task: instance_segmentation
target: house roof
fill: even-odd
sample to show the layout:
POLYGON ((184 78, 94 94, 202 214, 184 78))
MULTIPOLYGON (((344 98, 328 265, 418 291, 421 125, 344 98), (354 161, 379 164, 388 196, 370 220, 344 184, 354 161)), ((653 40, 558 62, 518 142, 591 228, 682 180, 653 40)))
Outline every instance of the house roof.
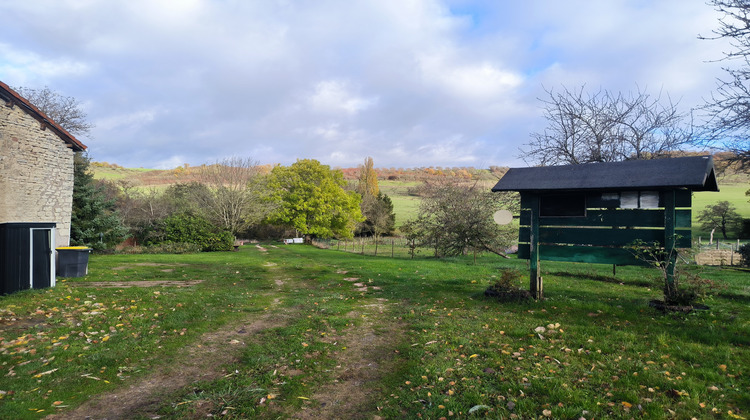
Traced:
POLYGON ((492 189, 493 192, 502 191, 548 191, 623 190, 654 189, 658 190, 684 188, 696 191, 719 191, 712 156, 698 156, 647 160, 637 160, 620 162, 521 168, 511 168, 492 189))
POLYGON ((55 132, 70 148, 77 152, 85 150, 87 147, 67 131, 55 122, 36 107, 3 82, 0 82, 0 96, 5 102, 7 106, 11 107, 16 105, 23 109, 28 114, 40 122, 42 129, 49 128, 55 132))

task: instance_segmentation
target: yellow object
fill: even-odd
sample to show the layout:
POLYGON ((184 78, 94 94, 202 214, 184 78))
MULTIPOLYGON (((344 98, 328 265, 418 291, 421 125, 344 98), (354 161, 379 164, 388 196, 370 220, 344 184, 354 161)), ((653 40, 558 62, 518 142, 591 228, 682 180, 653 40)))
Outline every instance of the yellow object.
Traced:
POLYGON ((55 249, 60 250, 64 250, 68 249, 73 250, 86 250, 90 249, 89 247, 85 246, 69 246, 67 247, 58 247, 55 249))

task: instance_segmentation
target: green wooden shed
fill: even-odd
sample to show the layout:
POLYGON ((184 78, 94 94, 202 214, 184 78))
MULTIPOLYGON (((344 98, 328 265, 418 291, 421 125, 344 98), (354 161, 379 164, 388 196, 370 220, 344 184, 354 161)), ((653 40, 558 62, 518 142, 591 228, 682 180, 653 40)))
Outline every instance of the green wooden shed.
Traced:
POLYGON ((542 298, 542 281, 539 272, 539 260, 548 260, 628 265, 643 263, 626 246, 640 240, 649 243, 657 243, 671 255, 674 248, 691 248, 691 200, 693 191, 718 191, 713 159, 709 156, 675 158, 543 167, 511 168, 491 191, 519 191, 521 196, 521 207, 519 237, 519 258, 530 259, 530 290, 536 298, 542 298))

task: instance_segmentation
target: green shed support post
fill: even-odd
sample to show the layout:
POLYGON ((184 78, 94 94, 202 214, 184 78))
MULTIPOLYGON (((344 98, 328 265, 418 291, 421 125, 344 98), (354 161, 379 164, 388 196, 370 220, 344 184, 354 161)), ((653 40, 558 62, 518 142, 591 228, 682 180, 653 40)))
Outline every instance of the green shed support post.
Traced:
POLYGON ((538 194, 530 194, 529 199, 531 221, 530 228, 530 255, 529 259, 530 273, 530 292, 533 298, 538 299, 543 298, 543 284, 539 264, 540 256, 539 247, 540 203, 540 198, 538 194))
POLYGON ((674 281, 676 258, 677 258, 675 245, 676 241, 675 232, 675 222, 676 218, 675 201, 675 190, 669 190, 664 192, 664 202, 665 250, 668 261, 667 260, 666 275, 666 285, 665 285, 670 292, 674 290, 674 281))

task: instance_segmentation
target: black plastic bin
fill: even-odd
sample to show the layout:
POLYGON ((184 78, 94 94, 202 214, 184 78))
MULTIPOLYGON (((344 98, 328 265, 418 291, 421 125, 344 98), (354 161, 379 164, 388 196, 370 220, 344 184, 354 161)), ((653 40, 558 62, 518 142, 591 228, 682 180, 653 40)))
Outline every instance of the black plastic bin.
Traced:
POLYGON ((57 267, 57 277, 82 277, 87 275, 89 254, 91 250, 90 248, 83 246, 78 247, 62 247, 56 248, 58 254, 57 267))

